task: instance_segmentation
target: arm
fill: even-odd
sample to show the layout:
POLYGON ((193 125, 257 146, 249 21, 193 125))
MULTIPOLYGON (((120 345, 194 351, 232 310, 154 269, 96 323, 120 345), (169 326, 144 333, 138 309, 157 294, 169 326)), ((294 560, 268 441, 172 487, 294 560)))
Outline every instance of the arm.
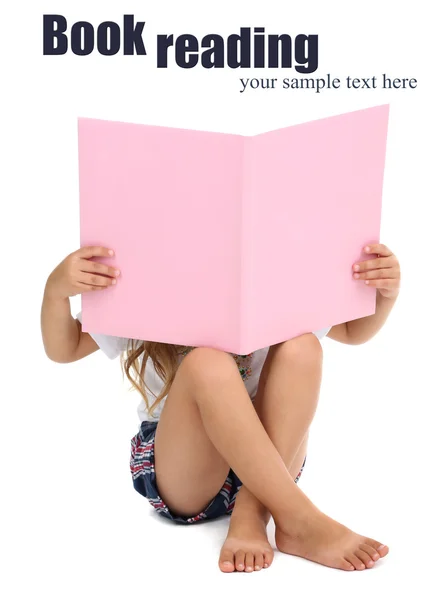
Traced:
POLYGON ((49 276, 45 289, 41 312, 41 326, 43 343, 47 356, 53 361, 63 363, 74 362, 96 351, 98 347, 89 334, 82 332, 80 323, 71 316, 70 303, 70 297, 82 292, 102 290, 112 285, 119 272, 108 266, 90 261, 93 256, 109 256, 111 251, 103 248, 83 248, 67 257, 49 276))
POLYGON ((386 246, 379 244, 375 244, 364 249, 366 253, 378 254, 378 258, 356 263, 353 268, 354 272, 354 278, 369 286, 377 288, 376 312, 372 315, 337 325, 331 328, 327 336, 342 343, 355 345, 364 343, 373 337, 384 325, 397 299, 400 287, 400 268, 398 260, 386 246))
POLYGON ((99 348, 89 334, 81 331, 81 324, 75 319, 71 315, 69 298, 61 298, 51 294, 51 287, 48 282, 45 291, 42 305, 41 316, 41 325, 43 342, 46 354, 51 360, 61 363, 67 363, 76 361, 92 353, 99 348))

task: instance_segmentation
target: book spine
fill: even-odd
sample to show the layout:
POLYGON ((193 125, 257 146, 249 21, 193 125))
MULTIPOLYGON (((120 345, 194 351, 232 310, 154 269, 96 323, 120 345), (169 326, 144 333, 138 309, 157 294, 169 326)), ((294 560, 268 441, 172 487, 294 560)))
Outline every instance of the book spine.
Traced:
POLYGON ((241 213, 240 217, 241 221, 240 231, 241 237, 240 294, 240 299, 239 308, 240 312, 239 319, 240 326, 239 339, 239 354, 246 354, 250 352, 252 326, 250 305, 253 300, 252 293, 252 283, 251 279, 252 275, 253 241, 251 237, 253 229, 253 214, 252 209, 253 181, 252 163, 253 159, 253 138, 246 135, 243 139, 243 154, 242 187, 240 206, 241 213))

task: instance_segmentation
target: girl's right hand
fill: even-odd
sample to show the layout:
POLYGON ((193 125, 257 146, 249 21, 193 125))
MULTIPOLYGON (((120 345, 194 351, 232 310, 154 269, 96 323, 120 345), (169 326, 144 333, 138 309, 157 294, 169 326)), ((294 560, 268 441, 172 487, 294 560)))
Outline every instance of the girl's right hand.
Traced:
POLYGON ((57 297, 65 299, 72 296, 89 291, 96 291, 108 288, 116 283, 116 278, 120 275, 120 271, 114 268, 91 260, 94 257, 111 257, 115 254, 113 251, 103 247, 84 247, 67 256, 54 270, 48 278, 46 289, 51 296, 57 297))

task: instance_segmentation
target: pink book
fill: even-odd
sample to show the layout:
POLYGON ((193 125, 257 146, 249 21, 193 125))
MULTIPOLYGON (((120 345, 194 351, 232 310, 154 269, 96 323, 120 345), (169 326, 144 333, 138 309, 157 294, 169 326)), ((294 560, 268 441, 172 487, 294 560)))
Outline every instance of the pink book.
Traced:
POLYGON ((83 331, 190 346, 207 346, 238 354, 245 354, 305 333, 375 313, 375 291, 352 278, 352 263, 366 257, 361 251, 365 244, 379 241, 389 104, 293 126, 250 137, 236 135, 79 118, 79 156, 81 245, 100 245, 114 249, 115 257, 104 261, 122 270, 116 286, 82 296, 83 331))

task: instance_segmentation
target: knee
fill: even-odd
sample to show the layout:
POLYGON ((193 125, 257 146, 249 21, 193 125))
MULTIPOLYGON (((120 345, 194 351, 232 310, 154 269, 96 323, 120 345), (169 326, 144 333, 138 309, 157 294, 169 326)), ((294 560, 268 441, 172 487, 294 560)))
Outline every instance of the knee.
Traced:
POLYGON ((228 378, 231 377, 234 371, 235 363, 232 357, 226 352, 210 348, 203 347, 199 347, 194 349, 188 354, 184 358, 181 365, 181 370, 186 372, 186 375, 191 379, 193 383, 206 383, 212 385, 219 385, 228 378))
POLYGON ((322 366, 323 354, 321 343, 313 333, 308 333, 291 339, 278 345, 277 350, 279 358, 294 366, 303 367, 303 369, 317 369, 322 366))

